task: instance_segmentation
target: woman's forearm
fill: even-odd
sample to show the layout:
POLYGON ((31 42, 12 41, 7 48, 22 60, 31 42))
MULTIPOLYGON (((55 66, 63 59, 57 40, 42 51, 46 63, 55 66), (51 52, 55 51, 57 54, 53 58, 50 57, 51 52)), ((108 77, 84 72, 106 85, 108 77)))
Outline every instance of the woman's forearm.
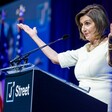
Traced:
MULTIPOLYGON (((45 47, 41 49, 43 52, 53 63, 58 64, 59 64, 58 59, 58 53, 50 47, 48 46, 45 47)), ((31 38, 36 42, 36 44, 40 47, 41 47, 47 44, 43 42, 38 36, 35 36, 31 38)))

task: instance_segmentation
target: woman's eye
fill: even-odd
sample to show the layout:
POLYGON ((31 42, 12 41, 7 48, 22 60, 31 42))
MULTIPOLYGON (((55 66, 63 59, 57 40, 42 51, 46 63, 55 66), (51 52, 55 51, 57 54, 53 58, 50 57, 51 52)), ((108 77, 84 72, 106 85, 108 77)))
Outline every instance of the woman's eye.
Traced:
POLYGON ((86 22, 85 25, 90 25, 90 23, 88 22, 86 22))

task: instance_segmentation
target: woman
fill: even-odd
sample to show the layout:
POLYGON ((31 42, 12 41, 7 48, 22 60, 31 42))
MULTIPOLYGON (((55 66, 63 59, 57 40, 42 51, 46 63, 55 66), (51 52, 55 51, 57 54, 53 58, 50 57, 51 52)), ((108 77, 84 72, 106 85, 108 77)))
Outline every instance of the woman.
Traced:
MULTIPOLYGON (((90 88, 89 94, 94 97, 108 104, 108 112, 112 112, 112 67, 111 69, 112 63, 112 25, 110 25, 110 34, 106 37, 105 32, 109 24, 104 8, 100 5, 95 4, 93 5, 89 5, 82 10, 77 14, 75 19, 79 29, 81 39, 89 41, 84 46, 76 50, 67 51, 62 53, 58 53, 48 46, 42 49, 44 53, 53 63, 58 64, 62 67, 62 68, 71 66, 75 66, 74 72, 76 75, 76 77, 79 82, 79 86, 85 88, 90 88)), ((36 42, 39 47, 40 47, 46 44, 38 37, 36 28, 34 27, 32 30, 29 26, 22 24, 18 24, 18 27, 22 29, 31 36, 32 39, 36 42)))

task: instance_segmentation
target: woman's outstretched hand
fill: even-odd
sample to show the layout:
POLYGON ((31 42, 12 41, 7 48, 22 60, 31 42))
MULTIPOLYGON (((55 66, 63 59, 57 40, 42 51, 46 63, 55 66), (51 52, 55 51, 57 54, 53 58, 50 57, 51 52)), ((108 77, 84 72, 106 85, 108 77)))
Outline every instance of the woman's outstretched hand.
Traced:
POLYGON ((29 36, 33 38, 33 37, 37 36, 37 31, 35 26, 33 29, 31 28, 27 25, 20 23, 21 24, 17 24, 17 25, 19 28, 24 30, 29 36))

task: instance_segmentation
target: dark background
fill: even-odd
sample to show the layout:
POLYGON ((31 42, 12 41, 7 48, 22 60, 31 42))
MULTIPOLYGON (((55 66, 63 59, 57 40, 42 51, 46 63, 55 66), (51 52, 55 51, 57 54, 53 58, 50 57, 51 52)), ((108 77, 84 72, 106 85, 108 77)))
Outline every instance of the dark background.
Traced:
POLYGON ((3 6, 10 3, 14 2, 16 0, 1 0, 0 2, 0 6, 3 6))

